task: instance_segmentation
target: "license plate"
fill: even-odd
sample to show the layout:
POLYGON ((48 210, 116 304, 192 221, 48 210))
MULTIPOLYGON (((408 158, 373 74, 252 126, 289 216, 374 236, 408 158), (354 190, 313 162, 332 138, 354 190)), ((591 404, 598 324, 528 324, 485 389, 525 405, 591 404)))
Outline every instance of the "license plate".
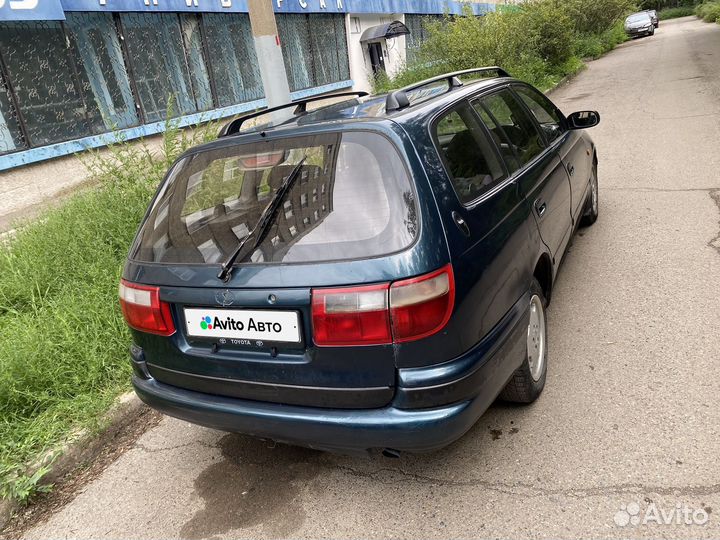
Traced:
POLYGON ((204 338, 219 338, 276 342, 288 342, 297 343, 301 341, 298 313, 293 311, 265 311, 243 310, 186 308, 184 312, 187 331, 189 336, 204 338))

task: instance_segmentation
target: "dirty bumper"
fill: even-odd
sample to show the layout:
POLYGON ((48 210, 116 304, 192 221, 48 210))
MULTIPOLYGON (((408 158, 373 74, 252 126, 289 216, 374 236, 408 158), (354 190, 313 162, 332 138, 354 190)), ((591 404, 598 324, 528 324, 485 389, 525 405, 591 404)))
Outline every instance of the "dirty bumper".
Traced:
POLYGON ((528 315, 528 298, 525 294, 496 327, 474 348, 454 360, 428 367, 399 369, 395 400, 387 407, 371 409, 340 409, 290 405, 215 395, 181 388, 158 381, 146 370, 136 365, 133 385, 138 396, 150 406, 168 415, 209 427, 312 448, 350 453, 378 449, 418 452, 428 452, 447 446, 468 431, 494 400, 523 358, 528 315))
POLYGON ((445 446, 464 434, 488 406, 487 400, 478 398, 434 409, 414 410, 403 410, 392 407, 370 410, 315 409, 227 398, 194 392, 162 384, 152 379, 133 378, 134 388, 140 398, 149 405, 165 414, 217 429, 238 432, 282 442, 326 450, 343 451, 356 451, 360 449, 391 448, 398 450, 428 451, 445 446))

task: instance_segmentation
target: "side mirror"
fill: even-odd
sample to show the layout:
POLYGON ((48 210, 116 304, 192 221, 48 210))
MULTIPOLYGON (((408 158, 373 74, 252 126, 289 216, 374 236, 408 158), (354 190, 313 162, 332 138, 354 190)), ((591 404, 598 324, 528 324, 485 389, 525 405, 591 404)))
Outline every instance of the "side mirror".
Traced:
POLYGON ((596 111, 580 111, 570 114, 567 118, 569 129, 575 130, 585 129, 597 126, 600 121, 600 114, 596 111))

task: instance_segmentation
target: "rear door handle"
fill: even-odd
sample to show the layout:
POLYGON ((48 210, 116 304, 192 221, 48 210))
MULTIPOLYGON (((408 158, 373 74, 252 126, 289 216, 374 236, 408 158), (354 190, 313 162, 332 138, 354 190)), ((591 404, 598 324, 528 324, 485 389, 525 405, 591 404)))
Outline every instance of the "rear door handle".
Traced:
POLYGON ((455 223, 458 228, 466 237, 470 237, 470 230, 465 220, 461 217, 459 213, 453 210, 452 216, 455 223))
POLYGON ((547 206, 546 202, 542 201, 543 200, 537 199, 534 204, 535 210, 538 216, 538 217, 542 217, 546 211, 547 210, 547 206))
POLYGON ((569 165, 568 168, 568 172, 569 176, 573 176, 575 170, 573 165, 569 165))

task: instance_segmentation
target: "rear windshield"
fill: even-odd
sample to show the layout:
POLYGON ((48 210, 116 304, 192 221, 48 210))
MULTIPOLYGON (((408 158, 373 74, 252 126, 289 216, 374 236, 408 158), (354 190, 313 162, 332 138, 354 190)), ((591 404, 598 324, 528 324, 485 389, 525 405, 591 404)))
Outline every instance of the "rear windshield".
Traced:
POLYGON ((284 263, 340 260, 379 256, 402 250, 412 243, 417 232, 418 222, 413 192, 405 167, 395 148, 382 136, 367 132, 346 132, 266 141, 215 149, 191 155, 179 161, 169 173, 159 194, 139 232, 131 258, 143 262, 168 263, 222 263, 255 226, 278 188, 298 163, 305 157, 300 173, 272 221, 264 238, 255 250, 246 253, 256 239, 251 237, 237 262, 284 263))

